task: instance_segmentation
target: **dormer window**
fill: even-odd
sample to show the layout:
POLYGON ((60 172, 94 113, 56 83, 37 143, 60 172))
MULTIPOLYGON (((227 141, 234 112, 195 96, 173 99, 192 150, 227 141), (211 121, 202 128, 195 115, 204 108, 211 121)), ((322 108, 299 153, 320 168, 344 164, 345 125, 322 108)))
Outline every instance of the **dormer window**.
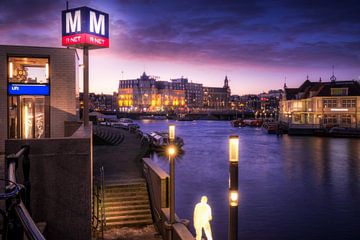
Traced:
POLYGON ((334 96, 347 96, 348 94, 348 88, 331 88, 331 95, 334 96))

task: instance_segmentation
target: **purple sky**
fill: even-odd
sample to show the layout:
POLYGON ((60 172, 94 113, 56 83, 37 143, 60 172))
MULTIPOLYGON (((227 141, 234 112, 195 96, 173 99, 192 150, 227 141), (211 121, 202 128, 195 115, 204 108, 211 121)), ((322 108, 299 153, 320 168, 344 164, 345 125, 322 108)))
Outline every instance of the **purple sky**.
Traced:
MULTIPOLYGON (((196 1, 108 0, 100 1, 68 1, 71 8, 85 5, 110 14, 110 48, 90 51, 90 91, 109 93, 117 90, 118 80, 139 77, 144 70, 150 75, 159 76, 163 81, 183 76, 194 82, 202 83, 208 86, 222 86, 224 77, 228 75, 233 94, 257 93, 271 89, 282 88, 286 76, 288 87, 297 87, 309 76, 310 80, 328 80, 332 73, 332 66, 335 65, 335 75, 340 80, 359 79, 360 73, 360 2, 356 0, 352 1, 324 1, 320 0, 296 1, 268 1, 229 1, 225 0, 213 1, 196 1)), ((61 11, 65 9, 65 1, 31 0, 0 0, 0 44, 28 45, 61 47, 61 11)))

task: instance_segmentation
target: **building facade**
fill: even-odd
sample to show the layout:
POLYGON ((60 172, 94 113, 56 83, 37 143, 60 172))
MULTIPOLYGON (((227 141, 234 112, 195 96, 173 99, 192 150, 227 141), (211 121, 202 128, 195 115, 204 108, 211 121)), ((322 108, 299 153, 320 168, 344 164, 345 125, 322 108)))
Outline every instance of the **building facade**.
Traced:
POLYGON ((173 111, 186 112, 203 109, 228 109, 230 106, 230 93, 231 93, 227 76, 224 81, 224 86, 220 88, 212 87, 205 87, 201 84, 189 82, 187 78, 172 79, 169 81, 158 81, 144 73, 139 79, 119 80, 118 99, 119 111, 155 112, 164 111, 173 111))
POLYGON ((176 110, 181 109, 185 107, 185 90, 182 88, 175 88, 171 82, 163 81, 156 81, 156 79, 149 76, 144 72, 141 77, 137 79, 123 80, 119 80, 118 98, 118 102, 119 110, 122 111, 155 112, 159 111, 176 110))
POLYGON ((202 108, 203 106, 203 86, 202 84, 189 82, 187 78, 186 78, 180 77, 182 78, 175 79, 171 79, 172 84, 174 89, 180 89, 185 91, 185 103, 187 108, 191 109, 198 108, 202 108))
POLYGON ((346 81, 337 81, 333 75, 329 82, 322 82, 321 80, 317 82, 312 82, 307 79, 299 88, 288 88, 285 84, 284 89, 284 94, 280 106, 280 120, 287 123, 292 124, 308 126, 321 127, 319 128, 336 126, 352 128, 358 128, 360 125, 360 86, 359 82, 354 80, 346 81))
POLYGON ((66 129, 66 122, 77 121, 79 116, 78 91, 78 60, 75 50, 64 48, 53 48, 18 46, 10 46, 0 45, 0 77, 1 81, 0 88, 0 110, 2 113, 0 117, 0 152, 4 152, 4 139, 45 138, 64 137, 66 129))
POLYGON ((229 81, 227 77, 227 75, 224 80, 224 85, 222 88, 218 87, 203 87, 203 108, 208 109, 217 109, 221 110, 225 109, 229 109, 230 105, 230 99, 231 91, 229 85, 229 81))

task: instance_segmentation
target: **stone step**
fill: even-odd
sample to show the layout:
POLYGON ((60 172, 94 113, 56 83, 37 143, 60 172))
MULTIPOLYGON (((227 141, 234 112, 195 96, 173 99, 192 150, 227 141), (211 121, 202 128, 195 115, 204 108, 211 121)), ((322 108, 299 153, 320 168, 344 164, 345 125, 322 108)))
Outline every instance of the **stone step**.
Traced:
POLYGON ((127 202, 139 200, 143 200, 148 201, 148 196, 146 195, 137 195, 133 196, 123 196, 107 197, 105 199, 105 203, 118 202, 127 202))
POLYGON ((114 202, 106 202, 105 200, 105 208, 110 207, 128 206, 144 205, 149 203, 148 200, 133 200, 135 201, 130 201, 114 202))
POLYGON ((117 227, 124 227, 139 226, 148 225, 153 223, 152 220, 148 219, 144 219, 146 220, 132 220, 116 222, 112 222, 106 223, 106 227, 110 228, 117 227))
POLYGON ((117 222, 135 221, 136 220, 148 220, 152 221, 152 217, 151 214, 147 213, 149 214, 143 214, 131 215, 113 216, 106 216, 106 223, 117 222))
POLYGON ((106 193, 104 194, 115 193, 123 193, 126 194, 124 193, 136 192, 134 193, 139 192, 147 192, 147 188, 145 187, 128 187, 126 188, 106 188, 104 192, 106 193))
POLYGON ((147 191, 138 191, 134 192, 131 191, 127 192, 106 192, 105 194, 105 198, 120 197, 129 197, 142 196, 140 197, 144 196, 148 196, 148 195, 147 191))
POLYGON ((142 181, 135 181, 137 182, 125 180, 123 182, 119 182, 118 180, 111 181, 109 180, 105 180, 104 186, 105 184, 105 189, 109 188, 118 188, 135 187, 146 187, 146 182, 142 181))
POLYGON ((121 216, 126 216, 139 215, 143 215, 148 214, 146 215, 151 215, 151 213, 149 209, 133 209, 135 210, 118 211, 106 211, 106 217, 121 216))
POLYGON ((149 209, 149 204, 140 204, 136 205, 120 206, 109 206, 105 207, 105 211, 107 212, 118 211, 137 210, 137 209, 140 210, 149 209))

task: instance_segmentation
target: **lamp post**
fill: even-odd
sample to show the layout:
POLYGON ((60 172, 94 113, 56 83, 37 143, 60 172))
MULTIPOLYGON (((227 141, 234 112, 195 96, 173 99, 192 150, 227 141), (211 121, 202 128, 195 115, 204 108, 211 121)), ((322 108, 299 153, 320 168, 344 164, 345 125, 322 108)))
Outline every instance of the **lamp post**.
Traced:
POLYGON ((83 66, 84 64, 83 73, 83 82, 84 80, 83 87, 83 118, 84 126, 88 126, 89 124, 89 54, 88 50, 89 50, 88 46, 84 46, 83 53, 83 66))
POLYGON ((169 137, 170 145, 169 143, 168 153, 170 164, 170 224, 174 224, 175 222, 175 165, 174 160, 176 153, 176 149, 174 145, 173 145, 175 138, 175 125, 170 123, 169 128, 169 137))
POLYGON ((239 138, 236 134, 229 137, 229 160, 230 164, 229 169, 229 225, 228 240, 237 240, 238 236, 238 203, 239 199, 238 192, 238 168, 239 142, 239 138))

